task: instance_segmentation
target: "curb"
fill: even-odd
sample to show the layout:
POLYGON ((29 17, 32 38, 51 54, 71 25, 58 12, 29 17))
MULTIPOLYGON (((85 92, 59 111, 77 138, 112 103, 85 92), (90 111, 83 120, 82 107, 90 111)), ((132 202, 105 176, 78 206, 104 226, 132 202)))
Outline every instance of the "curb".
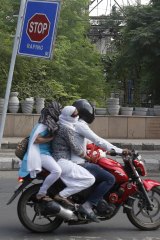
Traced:
MULTIPOLYGON (((111 141, 110 142, 114 145, 121 148, 125 148, 139 150, 147 150, 149 151, 160 150, 160 144, 148 143, 136 143, 138 144, 134 143, 126 143, 127 141, 127 139, 125 143, 121 142, 111 141)), ((3 142, 1 145, 1 149, 15 149, 17 145, 17 142, 3 142)))
POLYGON ((151 151, 160 150, 160 146, 159 144, 155 144, 147 143, 149 144, 145 143, 139 144, 129 143, 125 143, 111 142, 112 144, 120 148, 126 149, 124 148, 133 149, 134 149, 138 151, 141 150, 146 150, 151 151))
MULTIPOLYGON (((15 157, 16 158, 9 157, 11 158, 7 157, 9 158, 3 157, 5 158, 0 158, 0 171, 9 170, 17 170, 17 172, 21 163, 21 159, 20 161, 19 159, 15 157)), ((152 159, 146 159, 148 160, 143 160, 148 173, 160 173, 160 160, 152 159)), ((123 163, 122 159, 117 159, 118 162, 123 163)))
POLYGON ((9 158, 1 158, 0 161, 0 171, 7 170, 18 170, 21 162, 19 159, 9 158))
POLYGON ((10 142, 6 143, 2 143, 1 145, 1 149, 15 149, 17 145, 17 143, 13 143, 10 142))
MULTIPOLYGON (((22 138, 8 138, 10 139, 6 139, 3 141, 1 146, 2 152, 0 155, 0 171, 14 170, 18 170, 19 168, 19 164, 21 164, 21 160, 18 159, 14 154, 14 149, 16 148, 17 144, 22 138), (9 152, 13 152, 11 153, 9 155, 9 152)), ((126 148, 130 149, 134 149, 137 151, 160 151, 160 142, 159 140, 157 141, 153 139, 151 140, 140 139, 138 140, 124 139, 126 140, 120 139, 106 139, 114 145, 121 148, 125 149, 126 148)), ((152 153, 148 156, 147 154, 145 158, 144 156, 145 161, 145 165, 148 172, 155 173, 160 173, 160 158, 159 153, 155 156, 157 157, 152 157, 152 153)), ((121 163, 122 163, 122 159, 116 159, 121 163)))

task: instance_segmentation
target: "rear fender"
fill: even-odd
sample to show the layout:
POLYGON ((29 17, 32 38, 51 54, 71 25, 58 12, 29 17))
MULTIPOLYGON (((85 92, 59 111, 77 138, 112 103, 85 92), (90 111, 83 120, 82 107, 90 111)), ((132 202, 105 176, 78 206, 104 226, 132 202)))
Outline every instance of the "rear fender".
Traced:
POLYGON ((30 178, 26 178, 20 186, 15 190, 13 195, 11 197, 7 203, 8 206, 20 193, 21 192, 22 192, 25 187, 29 185, 32 181, 32 179, 30 178))
POLYGON ((143 183, 146 190, 149 191, 153 188, 159 186, 160 186, 160 182, 156 181, 157 180, 146 179, 141 181, 143 182, 143 183))

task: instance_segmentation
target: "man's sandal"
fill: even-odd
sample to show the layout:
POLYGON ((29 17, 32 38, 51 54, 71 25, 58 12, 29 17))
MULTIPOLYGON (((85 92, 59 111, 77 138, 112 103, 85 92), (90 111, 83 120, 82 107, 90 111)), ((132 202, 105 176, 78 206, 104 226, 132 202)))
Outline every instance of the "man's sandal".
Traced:
POLYGON ((74 207, 74 205, 69 199, 62 197, 58 194, 56 196, 55 194, 54 200, 59 203, 70 207, 74 207))
POLYGON ((37 200, 40 201, 44 201, 48 202, 53 201, 53 199, 46 195, 37 194, 36 197, 37 200))

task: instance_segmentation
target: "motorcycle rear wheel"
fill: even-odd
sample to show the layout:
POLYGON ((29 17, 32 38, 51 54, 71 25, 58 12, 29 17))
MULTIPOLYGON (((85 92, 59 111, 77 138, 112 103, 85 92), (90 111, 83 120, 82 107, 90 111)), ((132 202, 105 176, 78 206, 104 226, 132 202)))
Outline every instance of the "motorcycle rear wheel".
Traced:
POLYGON ((38 233, 45 233, 50 232, 55 230, 63 223, 63 219, 59 217, 52 216, 38 215, 37 206, 37 205, 36 201, 33 200, 37 199, 35 197, 40 187, 40 184, 38 184, 30 187, 22 193, 22 194, 18 202, 17 209, 19 219, 23 226, 30 230, 30 231, 38 233))
POLYGON ((136 200, 130 199, 129 198, 128 205, 133 208, 131 210, 129 209, 126 210, 127 216, 131 223, 138 228, 142 230, 146 230, 150 231, 151 230, 155 230, 159 228, 160 226, 160 188, 159 190, 157 186, 147 193, 150 199, 154 206, 152 211, 146 209, 146 207, 144 203, 144 197, 137 192, 133 196, 135 199, 136 200))

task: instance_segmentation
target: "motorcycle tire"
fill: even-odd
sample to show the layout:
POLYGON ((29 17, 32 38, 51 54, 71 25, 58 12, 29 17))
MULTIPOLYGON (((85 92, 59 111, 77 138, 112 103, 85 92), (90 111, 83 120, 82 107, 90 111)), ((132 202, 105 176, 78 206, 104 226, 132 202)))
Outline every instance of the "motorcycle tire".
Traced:
POLYGON ((153 204, 153 210, 151 211, 146 209, 146 204, 145 206, 144 201, 145 203, 143 195, 139 194, 138 192, 133 195, 132 197, 136 198, 134 199, 129 199, 127 203, 130 207, 131 209, 126 208, 126 213, 128 218, 133 225, 142 230, 150 231, 151 230, 155 230, 159 228, 160 226, 160 189, 157 187, 155 187, 149 191, 148 194, 148 195, 150 199, 153 204))
POLYGON ((63 223, 63 219, 59 217, 47 216, 49 215, 46 216, 42 214, 41 216, 37 214, 37 204, 35 200, 36 199, 36 195, 39 190, 41 184, 37 184, 30 187, 23 192, 18 202, 17 209, 19 219, 23 226, 29 230, 33 232, 40 233, 44 233, 51 232, 55 230, 63 223))

